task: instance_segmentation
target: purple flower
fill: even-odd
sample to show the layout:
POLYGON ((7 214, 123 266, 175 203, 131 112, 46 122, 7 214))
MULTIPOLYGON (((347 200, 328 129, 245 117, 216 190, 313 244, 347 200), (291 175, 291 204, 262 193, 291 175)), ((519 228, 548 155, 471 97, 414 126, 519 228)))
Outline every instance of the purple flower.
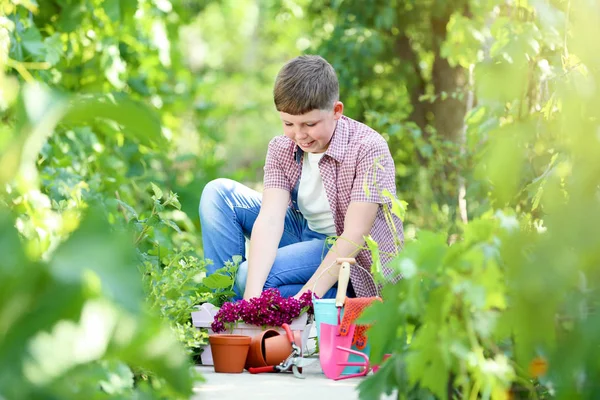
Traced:
POLYGON ((274 326, 278 327, 285 323, 289 324, 300 315, 305 312, 313 315, 312 294, 310 291, 303 294, 299 300, 292 298, 286 298, 282 297, 278 289, 271 288, 263 291, 259 297, 252 298, 248 300, 240 300, 236 302, 224 303, 215 316, 211 327, 214 332, 218 333, 226 330, 225 324, 230 325, 239 322, 243 322, 247 324, 259 326, 274 326))

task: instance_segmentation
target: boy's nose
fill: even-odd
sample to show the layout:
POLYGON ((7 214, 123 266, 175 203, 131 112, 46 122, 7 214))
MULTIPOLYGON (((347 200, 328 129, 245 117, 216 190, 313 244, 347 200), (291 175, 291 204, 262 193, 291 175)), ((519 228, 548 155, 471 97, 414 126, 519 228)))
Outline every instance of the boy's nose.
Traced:
POLYGON ((295 136, 296 140, 300 141, 305 139, 309 137, 308 136, 305 132, 301 131, 297 131, 295 134, 295 136))

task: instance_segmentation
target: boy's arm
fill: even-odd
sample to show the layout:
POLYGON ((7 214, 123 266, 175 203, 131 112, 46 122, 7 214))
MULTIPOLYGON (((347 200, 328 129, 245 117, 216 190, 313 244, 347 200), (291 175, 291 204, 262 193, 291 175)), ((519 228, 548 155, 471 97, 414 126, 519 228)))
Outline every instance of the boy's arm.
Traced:
POLYGON ((314 293, 321 298, 338 280, 339 268, 337 265, 327 271, 319 278, 322 272, 336 262, 336 258, 341 257, 353 257, 357 254, 364 242, 364 236, 369 235, 375 220, 380 205, 378 203, 362 202, 351 202, 347 211, 344 224, 345 230, 336 241, 314 274, 295 297, 298 298, 305 292, 309 290, 313 290, 313 286, 317 283, 314 289, 314 293))
MULTIPOLYGON (((309 281, 295 297, 299 298, 302 293, 312 289, 314 283, 319 275, 336 261, 337 257, 354 257, 359 251, 364 242, 364 236, 370 235, 379 207, 390 200, 381 195, 382 189, 387 189, 390 193, 395 194, 395 169, 394 162, 386 142, 380 135, 378 139, 366 142, 360 152, 361 156, 356 165, 356 175, 353 185, 350 204, 346 213, 344 221, 344 230, 315 273, 309 281), (366 184, 368 190, 364 189, 366 184)), ((316 295, 323 296, 337 281, 339 268, 335 267, 330 269, 319 279, 315 288, 316 295)))
POLYGON ((281 239, 283 233, 285 218, 290 197, 289 191, 279 188, 270 188, 263 191, 261 209, 252 229, 248 259, 248 272, 244 299, 260 296, 265 283, 276 256, 278 245, 281 239))

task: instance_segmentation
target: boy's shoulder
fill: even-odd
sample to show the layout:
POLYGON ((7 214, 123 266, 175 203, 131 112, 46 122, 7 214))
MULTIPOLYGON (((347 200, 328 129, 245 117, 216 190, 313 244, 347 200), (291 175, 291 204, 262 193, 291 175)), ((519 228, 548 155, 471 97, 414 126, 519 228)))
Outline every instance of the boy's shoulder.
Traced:
POLYGON ((355 120, 351 118, 346 116, 342 116, 341 119, 347 126, 350 133, 353 136, 357 135, 358 136, 368 138, 373 138, 382 137, 380 133, 364 123, 355 120))
POLYGON ((356 146, 375 145, 387 145, 385 138, 377 131, 364 123, 354 120, 349 117, 343 116, 341 119, 343 120, 347 130, 349 139, 349 144, 356 146))

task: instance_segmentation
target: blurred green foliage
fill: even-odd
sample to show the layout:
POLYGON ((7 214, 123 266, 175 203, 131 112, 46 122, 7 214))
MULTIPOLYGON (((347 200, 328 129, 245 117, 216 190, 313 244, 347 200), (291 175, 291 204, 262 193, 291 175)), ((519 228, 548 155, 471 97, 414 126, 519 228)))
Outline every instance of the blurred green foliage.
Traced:
MULTIPOLYGON (((271 97, 274 76, 285 60, 302 53, 319 53, 337 69, 347 116, 369 123, 387 139, 394 157, 400 201, 392 211, 403 215, 407 245, 391 264, 405 279, 384 289, 386 301, 371 309, 365 319, 390 321, 369 330, 373 362, 392 352, 380 371, 360 384, 361 398, 370 399, 396 390, 400 399, 440 398, 594 398, 600 366, 597 342, 600 247, 597 233, 600 223, 599 48, 600 10, 596 3, 577 0, 525 1, 460 0, 456 1, 262 0, 24 0, 0 2, 0 182, 2 190, 0 290, 0 398, 188 398, 194 379, 189 362, 206 342, 206 333, 191 327, 190 312, 203 301, 220 305, 229 298, 238 259, 227 264, 219 274, 204 280, 207 261, 202 256, 196 205, 203 185, 213 178, 226 175, 260 189, 266 143, 281 130, 271 97)), ((377 254, 377 244, 368 240, 368 247, 377 254)))
MULTIPOLYGON (((405 279, 384 289, 385 302, 371 309, 364 320, 386 319, 386 325, 375 325, 370 332, 375 363, 387 353, 393 353, 380 372, 360 385, 362 399, 376 398, 380 393, 398 390, 400 397, 412 399, 435 398, 551 398, 568 399, 597 397, 599 369, 597 340, 590 334, 599 330, 598 305, 600 246, 596 232, 600 217, 600 145, 598 119, 600 64, 598 44, 588 39, 598 34, 600 10, 597 3, 572 1, 564 2, 471 2, 449 6, 444 34, 438 37, 436 8, 411 2, 410 13, 422 14, 434 37, 426 41, 433 46, 433 59, 445 58, 450 68, 461 68, 469 78, 459 85, 465 123, 462 136, 453 137, 435 122, 446 114, 434 112, 423 132, 432 129, 434 144, 441 135, 454 142, 450 147, 432 145, 434 157, 410 161, 429 172, 424 173, 431 196, 408 195, 408 218, 420 226, 416 241, 409 241, 392 265, 405 279), (439 167, 450 167, 460 180, 449 175, 441 182, 433 180, 439 167), (461 216, 459 195, 463 184, 467 212, 461 216), (451 219, 435 218, 436 211, 448 206, 451 219), (433 220, 422 217, 421 203, 431 208, 433 220), (437 54, 435 40, 443 39, 437 54)), ((399 26, 406 11, 399 10, 391 24, 373 22, 378 30, 411 34, 413 23, 422 26, 424 19, 415 19, 399 26)), ((428 84, 435 91, 420 97, 434 106, 445 94, 437 88, 434 71, 428 84)), ((343 13, 355 13, 359 21, 368 15, 358 2, 342 2, 343 13)), ((418 48, 422 35, 410 43, 424 66, 427 55, 418 48)), ((406 183, 415 190, 421 184, 410 178, 406 183)), ((395 53, 392 57, 402 61, 404 56, 395 53)))

